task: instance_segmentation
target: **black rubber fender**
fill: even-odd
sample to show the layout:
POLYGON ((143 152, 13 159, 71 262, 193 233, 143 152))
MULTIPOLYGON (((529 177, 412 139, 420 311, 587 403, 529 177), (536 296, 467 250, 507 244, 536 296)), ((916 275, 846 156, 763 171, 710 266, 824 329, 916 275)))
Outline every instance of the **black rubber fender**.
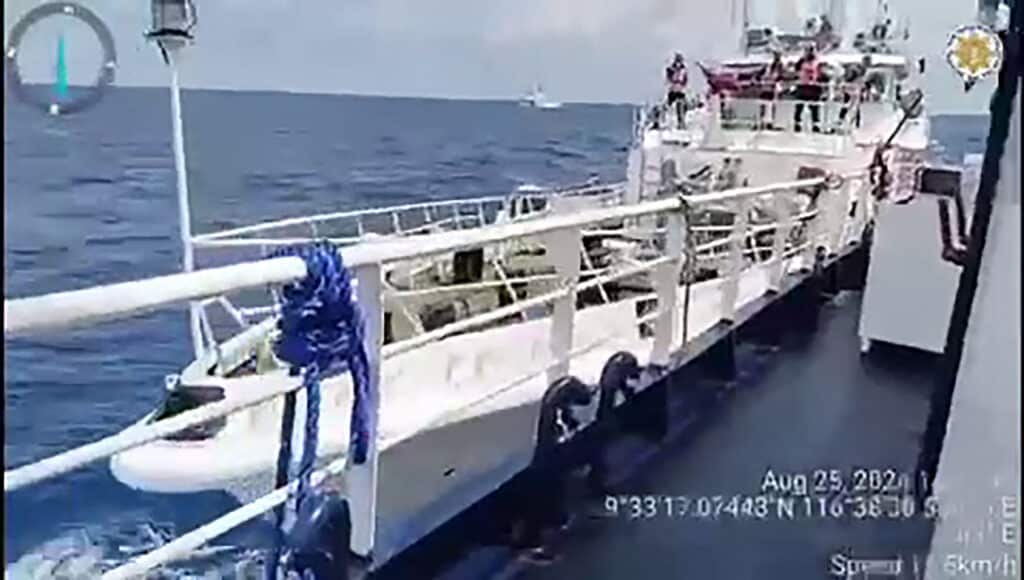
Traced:
POLYGON ((621 393, 625 399, 629 399, 635 394, 628 381, 638 379, 642 370, 636 357, 627 351, 620 351, 613 355, 605 364, 601 373, 598 385, 600 396, 596 419, 600 423, 609 419, 615 408, 615 395, 621 393))
POLYGON ((591 405, 594 395, 593 390, 577 378, 572 376, 565 376, 555 381, 547 390, 542 398, 537 428, 537 442, 535 452, 535 462, 545 459, 548 455, 554 452, 559 443, 559 439, 566 434, 558 423, 559 419, 571 433, 579 429, 580 423, 575 415, 574 407, 591 405))
POLYGON ((579 420, 575 417, 574 407, 591 405, 595 394, 593 390, 574 376, 564 376, 550 385, 542 398, 537 427, 537 441, 532 463, 527 469, 520 484, 519 495, 521 499, 519 513, 521 525, 512 542, 520 547, 536 547, 542 545, 543 531, 565 524, 568 518, 566 476, 573 463, 575 436, 582 429, 579 420), (561 442, 563 434, 570 436, 561 442))
POLYGON ((590 467, 586 482, 591 493, 599 495, 607 492, 608 480, 608 469, 605 453, 610 442, 622 429, 621 421, 615 407, 616 395, 621 393, 626 401, 630 400, 635 394, 628 380, 640 378, 641 368, 635 356, 625 350, 614 354, 605 364, 600 375, 598 387, 599 399, 592 435, 587 441, 589 445, 586 451, 586 460, 590 467))

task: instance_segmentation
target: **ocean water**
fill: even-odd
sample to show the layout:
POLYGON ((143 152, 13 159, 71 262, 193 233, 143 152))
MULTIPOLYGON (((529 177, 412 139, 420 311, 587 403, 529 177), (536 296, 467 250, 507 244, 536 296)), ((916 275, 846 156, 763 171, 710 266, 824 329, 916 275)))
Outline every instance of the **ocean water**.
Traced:
MULTIPOLYGON (((621 106, 577 105, 554 111, 525 110, 512 103, 197 91, 185 93, 184 104, 195 232, 203 232, 278 217, 434 199, 507 193, 521 184, 566 185, 591 179, 623 179, 632 112, 621 106)), ((180 262, 167 92, 154 89, 116 89, 96 108, 74 117, 52 119, 16 103, 8 103, 5 140, 4 257, 5 297, 19 297, 175 272, 180 262)), ((155 407, 160 399, 164 375, 178 371, 191 358, 184 309, 176 308, 92 328, 11 341, 5 344, 5 470, 116 433, 155 407)), ((201 524, 235 506, 221 494, 155 495, 131 491, 113 480, 104 461, 67 475, 5 495, 5 565, 33 566, 42 554, 52 560, 75 554, 77 567, 109 564, 201 524)), ((937 117, 932 124, 936 155, 954 163, 968 152, 983 152, 986 117, 937 117)), ((237 551, 265 544, 267 525, 251 524, 216 543, 237 551)))

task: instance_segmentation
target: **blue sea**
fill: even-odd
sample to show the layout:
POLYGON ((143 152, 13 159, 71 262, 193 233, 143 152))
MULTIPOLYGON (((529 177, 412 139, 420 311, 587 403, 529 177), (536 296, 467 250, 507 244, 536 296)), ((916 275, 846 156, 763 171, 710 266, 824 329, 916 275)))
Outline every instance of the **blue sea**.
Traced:
MULTIPOLYGON (((507 193, 521 185, 568 185, 596 178, 606 181, 623 180, 632 114, 625 106, 571 105, 552 111, 527 110, 511 102, 458 101, 341 96, 189 91, 183 95, 194 230, 199 233, 279 217, 426 200, 507 193)), ((51 118, 15 102, 6 102, 4 248, 5 298, 19 297, 171 273, 181 268, 168 99, 163 89, 115 89, 95 108, 75 116, 51 118)), ((165 375, 176 372, 191 359, 185 310, 177 308, 92 328, 11 341, 5 344, 5 470, 116 433, 159 404, 165 375)), ((126 559, 136 552, 203 523, 235 506, 223 494, 153 495, 131 491, 113 480, 104 461, 70 474, 5 495, 5 566, 42 554, 51 559, 77 553, 85 566, 126 559)), ((955 163, 967 152, 983 153, 988 118, 946 116, 933 119, 935 155, 955 163)), ((218 542, 238 551, 264 544, 267 526, 255 523, 218 542)))

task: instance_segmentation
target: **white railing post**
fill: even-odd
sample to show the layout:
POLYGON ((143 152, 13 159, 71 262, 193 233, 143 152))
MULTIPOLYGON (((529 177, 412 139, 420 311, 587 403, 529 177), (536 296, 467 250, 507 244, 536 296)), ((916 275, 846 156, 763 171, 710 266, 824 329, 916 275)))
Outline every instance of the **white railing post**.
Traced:
POLYGON ((877 204, 875 203, 874 192, 871 186, 870 179, 864 177, 861 181, 858 206, 860 207, 859 224, 861 234, 875 218, 877 210, 877 204))
POLYGON ((711 114, 710 123, 704 139, 705 143, 715 142, 719 139, 722 128, 723 117, 722 113, 722 109, 724 105, 724 101, 721 95, 715 95, 710 98, 711 114))
POLYGON ((784 192, 777 192, 773 194, 774 210, 776 217, 776 226, 773 238, 772 265, 769 274, 769 291, 779 293, 785 274, 785 260, 786 243, 792 231, 794 216, 792 215, 790 201, 784 192))
MULTIPOLYGON (((592 272, 596 270, 595 265, 584 244, 581 243, 580 249, 582 264, 586 269, 587 271, 592 272)), ((606 289, 604 284, 599 284, 597 289, 604 303, 611 303, 611 300, 606 289)))
POLYGON ((355 267, 355 277, 357 282, 356 297, 364 318, 364 347, 367 353, 371 400, 367 401, 369 406, 368 437, 368 454, 366 462, 361 465, 349 464, 345 476, 346 487, 352 521, 351 550, 356 554, 368 558, 371 554, 375 540, 378 467, 378 426, 381 352, 383 343, 382 270, 378 263, 355 267))
POLYGON ((580 261, 579 250, 582 242, 579 228, 566 228, 553 231, 544 235, 544 243, 548 257, 556 270, 559 287, 570 290, 562 297, 553 302, 549 340, 551 360, 558 362, 548 369, 548 385, 569 373, 570 364, 568 358, 572 348, 576 299, 576 288, 580 272, 580 261))
POLYGON ((655 364, 667 365, 672 347, 681 343, 677 294, 683 255, 683 216, 681 212, 672 212, 667 215, 665 246, 665 255, 673 260, 658 267, 654 273, 654 282, 657 299, 658 314, 655 324, 655 333, 650 361, 655 364))
POLYGON ((824 234, 824 226, 830 209, 829 204, 830 200, 829 190, 821 186, 822 190, 813 206, 813 214, 808 220, 806 227, 806 246, 800 254, 803 257, 801 267, 809 270, 813 269, 817 254, 817 248, 822 245, 822 238, 824 234))
POLYGON ((478 202, 477 206, 478 216, 480 227, 484 227, 487 224, 486 219, 486 215, 484 206, 483 202, 478 202))
POLYGON ((846 242, 848 245, 860 241, 868 222, 867 217, 869 209, 868 205, 874 201, 872 195, 869 176, 864 173, 853 178, 852 185, 854 189, 851 202, 855 203, 849 231, 846 242))
POLYGON ((843 236, 845 220, 849 207, 849 180, 844 180, 840 187, 826 192, 829 196, 829 204, 828 221, 826 225, 827 247, 828 256, 834 256, 840 253, 843 236))
POLYGON ((721 320, 734 321, 739 289, 739 283, 743 267, 745 242, 748 226, 750 205, 748 199, 739 199, 732 203, 734 210, 733 224, 730 232, 729 255, 727 261, 727 272, 722 282, 721 305, 721 320))

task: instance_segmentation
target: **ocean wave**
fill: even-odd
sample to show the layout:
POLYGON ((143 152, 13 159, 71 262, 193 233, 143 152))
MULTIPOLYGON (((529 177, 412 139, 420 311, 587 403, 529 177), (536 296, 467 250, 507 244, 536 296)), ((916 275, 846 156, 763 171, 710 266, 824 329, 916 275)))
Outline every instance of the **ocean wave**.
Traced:
POLYGON ((243 183, 247 188, 262 189, 297 188, 319 189, 325 184, 324 180, 318 173, 305 171, 269 173, 249 173, 243 176, 243 183))
POLYGON ((154 235, 132 234, 123 235, 96 237, 87 237, 84 241, 85 246, 115 246, 132 243, 159 242, 165 242, 171 240, 171 237, 167 235, 154 235))
MULTIPOLYGON (((5 580, 20 580, 51 579, 58 580, 80 580, 93 579, 143 554, 166 544, 176 536, 172 525, 144 522, 107 528, 81 528, 70 530, 32 549, 5 568, 5 580)), ((201 548, 185 559, 153 571, 147 578, 183 580, 187 578, 260 578, 262 573, 262 551, 231 545, 215 545, 201 548)))
POLYGON ((69 181, 70 185, 74 186, 100 184, 110 185, 119 183, 121 180, 118 178, 99 176, 72 176, 69 181))

